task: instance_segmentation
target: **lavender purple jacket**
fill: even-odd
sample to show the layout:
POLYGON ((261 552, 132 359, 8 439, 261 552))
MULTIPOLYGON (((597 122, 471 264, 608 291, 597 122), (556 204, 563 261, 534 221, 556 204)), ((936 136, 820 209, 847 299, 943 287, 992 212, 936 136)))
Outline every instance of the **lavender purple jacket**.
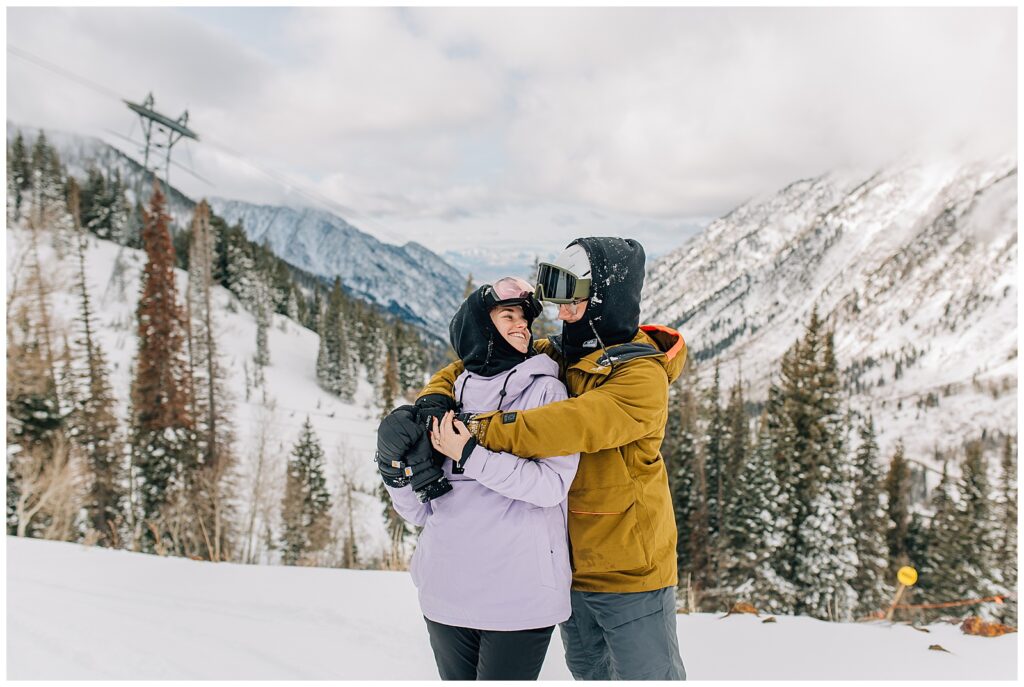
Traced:
MULTIPOLYGON (((523 459, 507 453, 495 453, 478 445, 466 459, 464 474, 452 474, 452 460, 445 461, 444 472, 453 485, 452 492, 422 505, 410 487, 388 488, 397 511, 406 521, 423 527, 411 566, 412 579, 417 587, 422 612, 428 619, 442 624, 486 630, 510 631, 546 627, 565 621, 571 615, 570 596, 571 573, 567 537, 567 495, 578 465, 579 454, 537 460, 523 459)), ((488 378, 465 372, 457 378, 454 391, 465 412, 529 409, 567 398, 565 387, 558 379, 558 366, 550 357, 539 353, 507 372, 488 378)))

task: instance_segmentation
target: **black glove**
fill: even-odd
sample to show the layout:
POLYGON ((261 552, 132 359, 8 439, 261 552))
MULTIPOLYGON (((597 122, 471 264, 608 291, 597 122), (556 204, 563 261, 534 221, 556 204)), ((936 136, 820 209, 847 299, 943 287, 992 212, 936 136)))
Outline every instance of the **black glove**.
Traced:
POLYGON ((407 463, 406 455, 424 436, 424 430, 418 419, 415 406, 405 405, 394 410, 382 420, 378 428, 376 461, 383 480, 389 486, 400 488, 409 484, 409 476, 406 471, 407 463))
MULTIPOLYGON (((431 420, 436 419, 439 424, 444 414, 450 410, 457 411, 458 405, 453 397, 443 394, 436 393, 425 395, 414 402, 428 435, 431 429, 431 420)), ((443 465, 446 456, 431 446, 433 460, 439 467, 443 465)), ((464 471, 457 465, 453 464, 453 473, 460 474, 464 471)))
POLYGON ((415 406, 407 405, 396 409, 383 419, 378 429, 378 447, 376 457, 378 468, 386 485, 398 488, 411 484, 419 499, 425 502, 451 491, 451 486, 439 465, 432 460, 432 448, 426 427, 418 415, 415 406))

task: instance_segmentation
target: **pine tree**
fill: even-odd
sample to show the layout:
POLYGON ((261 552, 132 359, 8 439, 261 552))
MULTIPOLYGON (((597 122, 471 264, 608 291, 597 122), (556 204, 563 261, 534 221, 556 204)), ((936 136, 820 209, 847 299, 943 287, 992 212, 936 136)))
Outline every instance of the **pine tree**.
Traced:
POLYGON ((234 462, 232 449, 234 434, 229 420, 230 410, 223 369, 217 346, 217 336, 212 292, 215 238, 210 221, 210 206, 203 200, 196 206, 191 226, 189 249, 189 278, 187 294, 188 332, 191 390, 191 411, 196 433, 194 465, 188 474, 189 501, 192 505, 192 555, 204 555, 212 560, 223 560, 230 555, 234 531, 227 479, 234 462))
POLYGON ((354 395, 356 387, 355 365, 352 356, 349 340, 349 327, 344 309, 345 299, 341 289, 340 279, 336 278, 326 305, 320 330, 321 341, 317 361, 317 378, 324 389, 337 394, 347 400, 351 400, 354 395))
POLYGON ((724 562, 724 585, 733 589, 733 600, 753 603, 758 609, 778 613, 788 611, 788 586, 776 571, 774 563, 777 548, 781 542, 777 526, 781 519, 778 507, 780 503, 781 491, 775 468, 775 452, 768 422, 762 421, 756 448, 743 463, 731 495, 725 529, 726 549, 727 555, 724 562))
POLYGON ((147 257, 137 309, 138 337, 137 358, 132 388, 132 458, 140 484, 138 488, 142 547, 148 551, 179 544, 172 532, 172 522, 184 507, 183 500, 184 474, 190 462, 193 422, 188 410, 188 372, 184 352, 184 323, 177 297, 174 274, 175 257, 168 228, 169 218, 164 209, 164 199, 159 183, 155 181, 149 209, 145 214, 142 237, 147 257))
POLYGON ((324 475, 324 454, 308 416, 300 433, 299 439, 292 451, 287 470, 285 493, 282 503, 282 535, 281 539, 282 559, 286 565, 314 565, 317 561, 317 554, 322 551, 330 539, 331 528, 330 499, 324 475))
POLYGON ((797 604, 797 588, 794 582, 797 570, 799 499, 799 465, 795 457, 796 429, 788 412, 782 389, 773 381, 769 386, 766 405, 762 415, 757 450, 766 452, 770 457, 779 491, 779 495, 773 511, 777 517, 774 526, 775 543, 770 560, 771 573, 762 577, 773 583, 770 593, 771 602, 779 613, 795 613, 797 604))
POLYGON ((81 385, 83 392, 77 400, 72 419, 75 443, 82 447, 88 468, 87 476, 88 482, 85 506, 89 525, 100 536, 99 543, 108 546, 117 545, 121 540, 121 527, 126 521, 126 496, 123 484, 126 476, 123 464, 123 444, 116 415, 116 402, 110 385, 105 355, 94 335, 94 317, 86 279, 85 256, 88 238, 79 221, 77 185, 72 178, 69 182, 69 208, 75 220, 77 233, 78 285, 80 303, 79 322, 82 330, 78 345, 84 354, 84 364, 76 376, 76 383, 81 385))
POLYGON ((394 407, 400 392, 399 383, 397 361, 397 356, 392 345, 387 351, 383 376, 383 382, 381 386, 380 406, 381 410, 380 418, 383 419, 394 407))
POLYGON ((909 521, 909 482, 910 478, 909 465, 905 459, 903 446, 900 442, 896 447, 890 463, 889 469, 885 482, 887 522, 887 543, 889 558, 889 579, 895 579, 897 571, 910 562, 907 550, 907 540, 909 521))
POLYGON ((21 131, 19 130, 8 150, 7 167, 8 180, 7 178, 9 219, 14 222, 20 220, 26 208, 32 179, 28 154, 21 131))
POLYGON ((235 294, 246 309, 252 310, 255 302, 255 282, 259 277, 256 271, 256 263, 242 228, 236 225, 229 230, 225 239, 225 249, 224 266, 226 287, 235 294))
POLYGON ((689 573, 692 586, 695 559, 690 523, 704 496, 696 492, 697 430, 698 401, 694 392, 695 382, 685 370, 683 376, 669 388, 668 416, 665 435, 661 450, 666 466, 678 535, 677 540, 677 560, 679 584, 683 586, 689 573))
POLYGON ((841 621, 852 621, 858 598, 853 586, 858 567, 857 549, 852 518, 855 474, 853 464, 846 452, 840 449, 831 451, 827 463, 818 467, 818 485, 808 515, 802 523, 798 535, 803 547, 798 563, 795 580, 801 595, 799 606, 804 612, 819 618, 841 621))
POLYGON ((256 373, 256 384, 261 386, 264 382, 264 370, 270 363, 270 357, 268 341, 268 333, 271 315, 269 305, 265 294, 260 293, 257 298, 257 303, 255 317, 257 326, 256 333, 256 350, 254 354, 253 362, 256 373))
POLYGON ((859 430, 860 442, 855 454, 854 463, 855 485, 852 522, 859 535, 856 540, 858 565, 856 577, 852 583, 858 597, 857 616, 861 617, 884 608, 892 596, 892 588, 887 584, 888 574, 888 551, 885 536, 885 513, 882 502, 882 480, 878 458, 878 450, 872 416, 861 423, 859 430))
POLYGON ((413 328, 404 325, 400 322, 396 322, 394 332, 394 338, 397 356, 399 387, 402 391, 419 390, 424 384, 427 363, 424 346, 413 328))
POLYGON ((923 559, 914 562, 920 567, 919 588, 930 602, 943 602, 955 599, 957 583, 955 576, 957 564, 955 558, 958 554, 958 521, 955 501, 952 494, 952 481, 949 474, 948 460, 943 462, 942 477, 932 493, 929 504, 932 515, 926 538, 923 559))
POLYGON ((1001 540, 998 547, 998 559, 996 563, 1004 592, 1010 595, 1003 606, 996 609, 996 613, 1001 622, 1016 627, 1017 623, 1017 562, 1018 558, 1017 525, 1017 467, 1015 437, 1005 436, 1000 466, 1001 470, 997 501, 997 510, 998 530, 1001 534, 1001 540))
MULTIPOLYGON (((732 504, 735 490, 738 488, 737 481, 744 468, 750 453, 750 442, 749 429, 742 386, 741 375, 730 390, 729 401, 724 412, 724 436, 722 444, 724 460, 724 468, 721 475, 722 479, 724 497, 722 506, 723 516, 722 527, 723 531, 729 528, 728 518, 733 509, 732 504)), ((723 543, 728 546, 727 536, 723 543)))
POLYGON ((707 420, 707 425, 703 456, 704 479, 706 491, 709 565, 710 576, 706 583, 711 587, 716 587, 720 584, 722 551, 723 547, 722 526, 725 514, 726 489, 724 472, 727 468, 726 462, 725 431, 725 420, 720 401, 720 371, 716 363, 712 386, 706 396, 704 413, 707 420))
POLYGON ((957 555, 954 570, 957 598, 980 598, 993 594, 998 587, 996 570, 998 537, 995 530, 996 525, 987 473, 987 461, 980 442, 968 442, 959 484, 959 497, 956 510, 957 518, 955 547, 957 555))

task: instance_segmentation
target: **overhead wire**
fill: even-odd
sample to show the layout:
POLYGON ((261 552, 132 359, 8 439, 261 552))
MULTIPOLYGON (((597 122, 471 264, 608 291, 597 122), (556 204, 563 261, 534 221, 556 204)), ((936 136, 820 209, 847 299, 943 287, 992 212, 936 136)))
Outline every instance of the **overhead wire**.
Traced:
MULTIPOLYGON (((372 229, 374 233, 398 245, 406 243, 405 239, 362 212, 334 200, 290 177, 285 173, 251 159, 208 134, 203 134, 203 142, 266 176, 289 191, 293 192, 320 207, 345 219, 358 220, 366 229, 372 229)), ((7 45, 8 53, 76 82, 106 96, 122 102, 128 100, 117 92, 81 75, 15 46, 7 45)), ((207 183, 215 187, 213 183, 203 179, 207 183)))

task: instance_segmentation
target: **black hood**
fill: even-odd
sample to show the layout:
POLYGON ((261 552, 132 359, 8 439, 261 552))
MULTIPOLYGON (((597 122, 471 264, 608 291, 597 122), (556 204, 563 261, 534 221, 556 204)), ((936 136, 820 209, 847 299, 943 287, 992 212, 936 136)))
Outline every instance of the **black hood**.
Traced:
POLYGON ((576 239, 568 245, 580 244, 587 253, 591 267, 591 294, 584 317, 576 323, 564 323, 560 344, 565 356, 571 364, 598 348, 632 341, 639 329, 640 303, 645 271, 645 251, 637 240, 612 237, 588 237, 576 239))
MULTIPOLYGON (((531 330, 528 352, 524 354, 517 350, 502 337, 492 322, 483 297, 486 285, 471 293, 462 304, 452 319, 449 326, 450 342, 457 355, 462 361, 466 369, 481 376, 490 377, 505 372, 535 354, 533 336, 531 330)), ((532 329, 533 319, 528 317, 528 325, 532 329)))

